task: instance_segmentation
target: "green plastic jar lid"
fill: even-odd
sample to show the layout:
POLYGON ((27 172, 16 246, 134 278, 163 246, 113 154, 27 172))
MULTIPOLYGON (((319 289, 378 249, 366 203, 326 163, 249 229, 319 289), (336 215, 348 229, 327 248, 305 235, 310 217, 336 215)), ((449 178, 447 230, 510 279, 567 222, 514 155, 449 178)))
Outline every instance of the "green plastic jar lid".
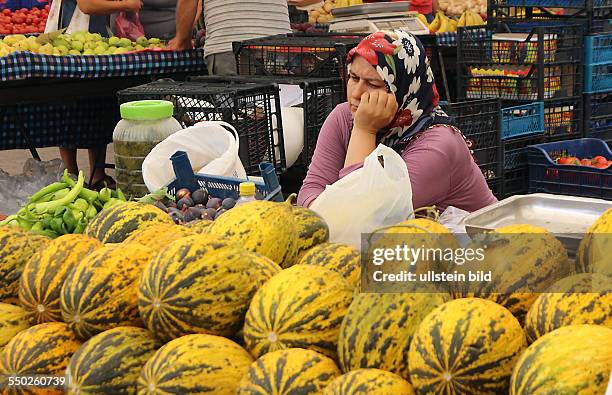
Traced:
POLYGON ((129 120, 154 120, 168 118, 172 117, 174 108, 172 102, 160 100, 143 100, 141 101, 134 101, 121 104, 120 108, 120 112, 122 119, 129 120))

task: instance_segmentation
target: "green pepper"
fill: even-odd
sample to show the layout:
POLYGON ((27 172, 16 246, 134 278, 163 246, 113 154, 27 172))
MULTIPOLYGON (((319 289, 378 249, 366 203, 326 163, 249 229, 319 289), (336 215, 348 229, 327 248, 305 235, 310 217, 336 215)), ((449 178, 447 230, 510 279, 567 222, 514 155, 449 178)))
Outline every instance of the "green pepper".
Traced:
POLYGON ((89 205, 88 201, 83 198, 80 198, 75 201, 75 202, 71 204, 71 208, 75 209, 84 213, 86 212, 89 207, 89 205))
POLYGON ((78 196, 83 199, 87 201, 87 203, 90 203, 98 199, 98 192, 84 188, 83 188, 79 194, 78 196))
POLYGON ((74 201, 82 190, 84 183, 84 175, 82 171, 79 174, 79 178, 77 184, 71 189, 67 195, 60 199, 49 202, 41 203, 36 204, 35 212, 39 214, 43 214, 49 212, 53 212, 59 207, 64 206, 74 201))
POLYGON ((91 204, 97 209, 95 210, 99 211, 103 210, 104 204, 105 203, 98 199, 91 204))
POLYGON ((72 212, 76 222, 80 221, 81 219, 85 218, 85 216, 84 212, 76 210, 73 210, 72 212))
POLYGON ((70 189, 68 188, 64 188, 66 189, 63 189, 54 193, 51 198, 48 202, 57 200, 62 199, 70 192, 70 189))
POLYGON ((48 228, 50 227, 50 223, 53 218, 53 216, 49 214, 45 214, 39 223, 41 223, 43 227, 44 228, 48 228))
POLYGON ((17 221, 22 229, 29 230, 31 229, 34 223, 26 220, 20 217, 17 217, 17 221))
POLYGON ((74 230, 77 224, 77 222, 74 215, 72 210, 68 209, 63 212, 64 213, 62 217, 63 223, 66 226, 63 228, 68 230, 64 233, 69 233, 73 230, 74 230))
POLYGON ((69 209, 67 208, 69 207, 63 206, 56 208, 54 212, 53 211, 53 216, 57 218, 58 217, 62 217, 65 211, 69 209))
POLYGON ((83 233, 88 222, 87 221, 85 218, 82 218, 78 223, 76 227, 73 232, 75 234, 81 234, 83 233))
POLYGON ((27 207, 24 207, 18 211, 17 216, 21 217, 23 219, 33 222, 39 221, 42 217, 41 215, 37 215, 31 212, 27 207))
POLYGON ((30 231, 34 232, 34 233, 45 230, 42 222, 37 222, 31 227, 30 231))
POLYGON ((53 218, 50 222, 50 227, 54 232, 58 234, 62 234, 62 227, 63 221, 61 217, 55 217, 57 218, 53 218))
POLYGON ((70 176, 67 169, 66 168, 62 177, 63 182, 67 184, 69 187, 73 187, 77 184, 75 182, 70 176))
POLYGON ((112 192, 109 188, 105 187, 101 189, 99 193, 99 198, 103 203, 107 203, 112 197, 112 192))
POLYGON ((17 215, 10 215, 12 216, 8 216, 7 218, 0 222, 0 226, 2 226, 7 225, 13 221, 16 221, 17 217, 17 215))
POLYGON ((67 184, 63 182, 58 182, 51 184, 43 188, 31 196, 29 198, 29 203, 38 202, 43 197, 48 194, 51 194, 68 187, 68 184, 67 184))
MULTIPOLYGON (((72 232, 73 228, 71 228, 64 222, 62 222, 61 227, 61 233, 62 235, 69 234, 72 232)), ((76 227, 76 224, 75 225, 76 227)))
POLYGON ((87 210, 85 214, 86 218, 89 220, 93 219, 97 214, 98 212, 96 208, 92 203, 87 210))
POLYGON ((118 199, 123 201, 127 201, 127 200, 124 194, 119 187, 118 189, 117 187, 117 195, 118 199))

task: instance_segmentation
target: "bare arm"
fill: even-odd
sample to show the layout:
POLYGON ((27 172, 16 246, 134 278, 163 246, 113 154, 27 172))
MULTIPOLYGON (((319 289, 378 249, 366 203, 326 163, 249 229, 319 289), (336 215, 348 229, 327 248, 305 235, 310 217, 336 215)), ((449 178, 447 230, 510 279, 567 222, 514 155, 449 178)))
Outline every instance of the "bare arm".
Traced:
POLYGON ((198 14, 197 9, 199 2, 198 0, 177 0, 176 19, 176 37, 170 42, 169 49, 180 50, 193 49, 191 38, 196 15, 198 14))
POLYGON ((434 15, 439 11, 439 7, 438 0, 432 0, 432 12, 434 15))
POLYGON ((142 6, 142 0, 123 0, 119 1, 99 0, 77 0, 77 5, 82 12, 89 15, 107 15, 124 11, 138 12, 142 6))

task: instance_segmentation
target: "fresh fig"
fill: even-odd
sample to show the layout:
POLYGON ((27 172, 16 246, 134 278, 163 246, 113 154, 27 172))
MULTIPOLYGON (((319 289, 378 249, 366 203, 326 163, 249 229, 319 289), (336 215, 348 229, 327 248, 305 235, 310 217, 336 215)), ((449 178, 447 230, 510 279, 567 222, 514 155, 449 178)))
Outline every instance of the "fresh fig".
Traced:
POLYGON ((207 191, 203 189, 198 189, 191 194, 191 197, 194 202, 194 203, 199 204, 206 205, 209 199, 209 196, 207 191))
POLYGON ((228 210, 234 207, 236 203, 236 200, 232 198, 227 198, 223 200, 221 205, 222 209, 228 210))
POLYGON ((177 206, 176 202, 172 201, 171 201, 166 204, 166 206, 169 208, 177 208, 177 206))
POLYGON ((201 218, 202 210, 196 207, 191 207, 186 211, 189 213, 196 219, 200 219, 201 218))
POLYGON ((186 208, 193 207, 194 205, 194 203, 190 196, 186 196, 178 201, 177 203, 177 207, 182 210, 183 210, 186 208))
POLYGON ((191 193, 190 193, 189 189, 185 188, 180 188, 175 194, 176 199, 180 201, 182 199, 186 197, 190 197, 191 193))
POLYGON ((184 223, 185 219, 183 215, 180 211, 176 210, 175 212, 174 210, 169 213, 169 217, 174 221, 174 223, 179 225, 184 223))
POLYGON ((218 198, 210 198, 207 203, 206 206, 208 208, 214 209, 216 210, 220 208, 222 203, 222 200, 218 198))
POLYGON ((210 208, 208 208, 202 212, 202 218, 205 219, 214 220, 216 216, 217 210, 210 208))

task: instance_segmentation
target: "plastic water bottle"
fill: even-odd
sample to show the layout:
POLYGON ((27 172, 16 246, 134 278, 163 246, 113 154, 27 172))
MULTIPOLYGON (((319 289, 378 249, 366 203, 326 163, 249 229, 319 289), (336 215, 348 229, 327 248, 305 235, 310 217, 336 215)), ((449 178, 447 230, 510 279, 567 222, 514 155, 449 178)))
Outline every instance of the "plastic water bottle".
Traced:
POLYGON ((255 201, 256 188, 254 182, 242 182, 239 186, 239 190, 240 196, 236 203, 236 206, 252 201, 255 201))

